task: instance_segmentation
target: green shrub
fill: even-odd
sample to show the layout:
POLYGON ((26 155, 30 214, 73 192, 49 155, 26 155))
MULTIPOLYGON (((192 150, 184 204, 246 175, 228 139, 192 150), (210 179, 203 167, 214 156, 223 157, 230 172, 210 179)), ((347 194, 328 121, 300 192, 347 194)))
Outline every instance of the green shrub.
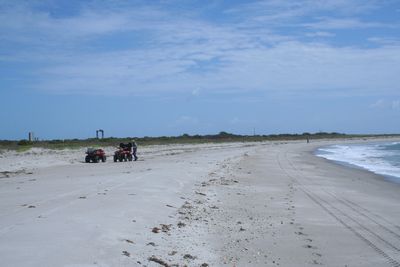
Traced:
POLYGON ((17 142, 19 143, 16 143, 20 146, 23 146, 32 145, 33 143, 34 142, 24 139, 17 142))

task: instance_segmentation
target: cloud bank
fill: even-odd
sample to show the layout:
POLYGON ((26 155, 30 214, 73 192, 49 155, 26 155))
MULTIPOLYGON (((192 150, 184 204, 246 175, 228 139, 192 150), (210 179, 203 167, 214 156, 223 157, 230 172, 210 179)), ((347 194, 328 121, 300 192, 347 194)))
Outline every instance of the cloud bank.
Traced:
POLYGON ((289 1, 245 1, 230 5, 215 1, 189 4, 181 1, 150 3, 143 1, 128 2, 122 1, 94 1, 78 5, 71 9, 63 9, 60 2, 48 1, 44 4, 33 2, 0 3, 0 65, 9 67, 16 75, 27 75, 32 79, 25 88, 58 94, 77 94, 118 95, 192 92, 200 92, 259 91, 271 93, 297 94, 301 93, 358 95, 362 94, 399 95, 400 74, 400 44, 392 40, 399 40, 399 22, 397 18, 385 19, 395 3, 388 1, 333 0, 329 1, 289 1), (24 73, 19 72, 20 66, 24 66, 24 73))

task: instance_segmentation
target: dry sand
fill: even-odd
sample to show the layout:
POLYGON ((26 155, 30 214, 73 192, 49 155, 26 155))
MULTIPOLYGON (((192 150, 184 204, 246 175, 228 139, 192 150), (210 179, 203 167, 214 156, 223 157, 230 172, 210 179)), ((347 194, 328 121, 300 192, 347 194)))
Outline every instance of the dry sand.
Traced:
MULTIPOLYGON (((363 170, 347 168, 314 156, 311 152, 316 148, 336 141, 320 141, 307 144, 303 142, 282 142, 155 146, 140 150, 138 162, 83 164, 84 150, 47 151, 37 150, 24 153, 3 152, 0 156, 0 266, 186 266, 400 266, 400 185, 389 182, 382 177, 363 170)), ((106 148, 109 153, 114 149, 106 148)))

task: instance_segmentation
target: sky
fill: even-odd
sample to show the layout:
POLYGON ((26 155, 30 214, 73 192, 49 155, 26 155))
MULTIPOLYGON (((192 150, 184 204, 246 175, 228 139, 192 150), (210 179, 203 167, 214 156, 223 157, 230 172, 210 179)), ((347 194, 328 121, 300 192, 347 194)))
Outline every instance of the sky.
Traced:
POLYGON ((400 0, 268 0, 264 1, 238 0, 130 0, 89 1, 59 0, 0 0, 0 139, 26 139, 31 131, 40 139, 93 138, 97 129, 104 129, 105 137, 152 136, 174 136, 184 134, 213 134, 223 131, 239 134, 265 134, 319 132, 363 133, 367 134, 400 133, 400 0))

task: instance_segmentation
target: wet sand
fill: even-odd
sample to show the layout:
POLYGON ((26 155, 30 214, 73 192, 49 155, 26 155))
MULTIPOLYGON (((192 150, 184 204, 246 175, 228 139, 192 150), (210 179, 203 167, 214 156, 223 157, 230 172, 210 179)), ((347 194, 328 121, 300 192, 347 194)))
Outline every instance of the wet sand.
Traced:
MULTIPOLYGON (((153 147, 143 151, 138 162, 85 164, 78 152, 71 152, 66 163, 30 165, 25 171, 6 177, 0 178, 0 257, 4 266, 172 266, 282 266, 400 266, 400 186, 369 172, 335 164, 312 154, 316 147, 342 141, 294 142, 238 143, 232 144, 153 147)), ((1 171, 10 169, 11 156, 0 160, 1 171)), ((46 161, 46 155, 35 155, 37 162, 46 161)))

